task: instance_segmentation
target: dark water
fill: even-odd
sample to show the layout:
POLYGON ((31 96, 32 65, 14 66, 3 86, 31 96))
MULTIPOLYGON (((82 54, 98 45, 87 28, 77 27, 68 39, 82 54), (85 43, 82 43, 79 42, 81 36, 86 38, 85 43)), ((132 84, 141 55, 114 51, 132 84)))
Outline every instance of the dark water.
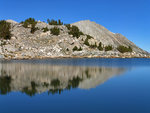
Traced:
POLYGON ((92 59, 56 59, 36 60, 4 61, 0 61, 0 113, 150 113, 150 59, 102 59, 94 58, 92 59))

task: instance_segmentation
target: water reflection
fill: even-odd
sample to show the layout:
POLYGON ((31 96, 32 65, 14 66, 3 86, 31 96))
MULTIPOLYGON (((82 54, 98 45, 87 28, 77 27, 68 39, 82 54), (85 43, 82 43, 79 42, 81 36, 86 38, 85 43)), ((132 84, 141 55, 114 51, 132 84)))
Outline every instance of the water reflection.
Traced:
POLYGON ((61 94, 61 92, 65 90, 69 90, 75 88, 87 89, 94 88, 108 80, 110 78, 121 74, 126 71, 126 68, 116 67, 117 68, 110 67, 96 66, 98 67, 91 66, 93 67, 87 66, 78 66, 68 65, 70 66, 64 65, 57 65, 29 63, 25 63, 21 62, 22 63, 12 62, 8 62, 6 63, 1 63, 0 66, 0 94, 4 95, 9 93, 10 92, 14 91, 18 91, 26 94, 30 96, 33 96, 38 93, 48 92, 48 94, 57 94, 57 93, 61 94))

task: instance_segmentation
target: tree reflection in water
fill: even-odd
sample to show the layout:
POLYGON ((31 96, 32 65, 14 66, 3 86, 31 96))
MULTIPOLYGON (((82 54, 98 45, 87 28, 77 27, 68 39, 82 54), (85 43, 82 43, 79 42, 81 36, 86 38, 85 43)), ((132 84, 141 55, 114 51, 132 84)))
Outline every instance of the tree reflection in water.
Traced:
POLYGON ((30 96, 34 96, 37 92, 36 87, 37 86, 35 82, 33 80, 31 83, 31 89, 28 87, 24 87, 22 91, 22 93, 24 93, 30 96))
POLYGON ((48 94, 60 94, 65 90, 70 90, 76 88, 88 89, 93 88, 103 83, 108 79, 114 76, 121 74, 127 70, 124 68, 101 67, 72 66, 62 65, 50 65, 46 64, 18 63, 1 63, 0 70, 0 93, 1 95, 5 95, 11 92, 12 91, 18 91, 26 94, 30 96, 33 96, 38 93, 38 94, 44 92, 48 92, 48 94))
POLYGON ((4 95, 10 92, 11 92, 11 85, 10 87, 11 81, 11 77, 9 76, 0 76, 0 94, 4 95))

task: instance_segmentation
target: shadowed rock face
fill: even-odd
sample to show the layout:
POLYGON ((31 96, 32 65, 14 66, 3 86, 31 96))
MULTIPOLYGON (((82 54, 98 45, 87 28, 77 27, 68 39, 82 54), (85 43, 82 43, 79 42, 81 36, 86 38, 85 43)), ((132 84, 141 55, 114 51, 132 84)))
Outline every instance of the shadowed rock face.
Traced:
POLYGON ((0 93, 2 94, 6 94, 12 91, 17 91, 25 93, 28 95, 32 96, 36 94, 36 93, 40 93, 48 91, 48 93, 53 93, 51 94, 60 93, 64 90, 69 90, 75 88, 80 88, 85 89, 94 88, 99 85, 103 83, 114 76, 121 74, 127 70, 123 68, 99 67, 95 67, 75 66, 53 65, 43 64, 39 64, 21 63, 1 63, 0 66, 0 93))

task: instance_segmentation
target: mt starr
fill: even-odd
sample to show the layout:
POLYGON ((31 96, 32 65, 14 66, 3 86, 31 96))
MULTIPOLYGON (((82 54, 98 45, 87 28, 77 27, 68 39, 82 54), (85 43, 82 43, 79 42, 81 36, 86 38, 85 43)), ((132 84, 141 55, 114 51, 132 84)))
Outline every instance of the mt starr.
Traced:
POLYGON ((48 20, 48 23, 34 20, 33 18, 30 18, 20 23, 16 22, 12 20, 4 20, 0 21, 0 57, 6 59, 20 59, 41 58, 45 58, 68 57, 93 57, 116 58, 121 58, 128 57, 126 58, 139 57, 139 58, 143 57, 147 58, 150 57, 150 54, 137 46, 132 42, 122 35, 117 33, 113 33, 108 30, 104 27, 94 22, 88 21, 90 20, 81 21, 71 24, 63 24, 60 20, 58 21, 52 20, 48 20), (9 32, 5 32, 5 30, 2 26, 8 26, 6 27, 8 31, 9 32), (8 33, 10 34, 5 34, 8 33))

